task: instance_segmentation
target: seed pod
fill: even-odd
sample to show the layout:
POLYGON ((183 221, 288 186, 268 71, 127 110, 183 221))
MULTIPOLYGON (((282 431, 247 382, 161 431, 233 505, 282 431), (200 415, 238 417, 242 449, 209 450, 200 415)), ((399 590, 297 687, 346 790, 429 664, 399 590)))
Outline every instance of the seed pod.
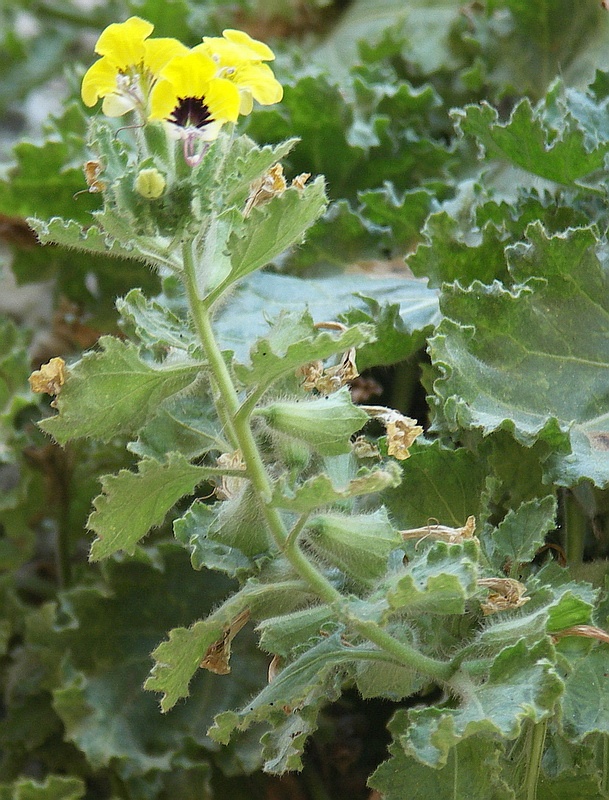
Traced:
POLYGON ((320 556, 349 575, 365 580, 373 579, 385 573, 389 553, 400 545, 401 540, 398 532, 390 524, 385 509, 381 509, 373 514, 364 515, 344 516, 337 514, 325 514, 314 517, 307 526, 307 539, 320 556))
POLYGON ((361 429, 368 419, 368 415, 352 403, 348 388, 344 388, 329 397, 299 402, 277 402, 254 412, 264 418, 271 428, 306 442, 321 454, 331 456, 350 452, 350 436, 361 429))

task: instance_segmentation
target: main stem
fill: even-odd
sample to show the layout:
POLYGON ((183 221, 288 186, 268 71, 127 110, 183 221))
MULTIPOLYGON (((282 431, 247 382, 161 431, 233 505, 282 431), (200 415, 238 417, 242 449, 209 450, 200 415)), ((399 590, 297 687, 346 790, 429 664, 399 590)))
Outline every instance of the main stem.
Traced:
POLYGON ((241 404, 229 370, 216 340, 209 311, 197 292, 196 270, 191 241, 186 241, 183 246, 184 281, 193 320, 208 360, 212 375, 217 388, 216 406, 221 406, 222 412, 221 416, 228 428, 227 433, 239 446, 248 475, 261 501, 262 511, 270 533, 275 544, 288 560, 300 577, 308 583, 321 600, 336 607, 337 612, 359 633, 397 661, 440 681, 446 681, 455 670, 449 663, 429 658, 409 645, 394 638, 374 622, 362 620, 349 614, 345 608, 345 598, 307 558, 299 547, 297 536, 290 536, 277 509, 272 504, 272 486, 250 426, 249 415, 238 414, 241 404))
POLYGON ((537 787, 544 748, 547 726, 547 719, 541 722, 534 724, 530 732, 529 751, 525 778, 524 795, 524 800, 536 800, 537 794, 537 787))

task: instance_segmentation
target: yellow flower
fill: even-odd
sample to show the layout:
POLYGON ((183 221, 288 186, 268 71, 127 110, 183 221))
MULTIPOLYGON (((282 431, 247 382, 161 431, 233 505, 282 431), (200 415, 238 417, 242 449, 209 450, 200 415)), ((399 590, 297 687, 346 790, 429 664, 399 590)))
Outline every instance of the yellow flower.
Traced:
POLYGON ((229 29, 223 31, 223 37, 204 37, 202 44, 193 49, 211 57, 218 66, 218 74, 234 83, 239 90, 241 99, 239 113, 246 115, 252 111, 254 100, 263 105, 268 105, 281 101, 283 94, 283 89, 268 65, 261 62, 274 60, 275 56, 268 46, 252 38, 245 32, 229 29))
POLYGON ((238 119, 240 99, 238 90, 228 79, 217 77, 217 65, 211 58, 202 53, 193 50, 187 54, 173 58, 161 72, 160 79, 151 91, 151 105, 150 120, 164 120, 181 129, 196 129, 203 138, 215 139, 220 126, 229 121, 234 122, 238 119))
POLYGON ((145 114, 148 91, 156 80, 161 69, 175 56, 187 53, 188 49, 177 40, 169 38, 149 39, 154 28, 152 24, 138 17, 131 17, 123 23, 111 24, 103 31, 98 40, 94 50, 102 57, 91 66, 84 76, 81 91, 83 102, 88 106, 92 106, 103 97, 102 111, 108 116, 120 116, 137 107, 145 114))
POLYGON ((164 68, 150 95, 150 120, 164 120, 171 125, 172 132, 184 141, 184 154, 188 163, 195 165, 203 154, 197 156, 193 150, 197 141, 211 141, 216 139, 223 124, 236 121, 239 115, 240 97, 238 89, 231 81, 217 76, 217 63, 204 53, 193 50, 182 56, 174 57, 164 68))

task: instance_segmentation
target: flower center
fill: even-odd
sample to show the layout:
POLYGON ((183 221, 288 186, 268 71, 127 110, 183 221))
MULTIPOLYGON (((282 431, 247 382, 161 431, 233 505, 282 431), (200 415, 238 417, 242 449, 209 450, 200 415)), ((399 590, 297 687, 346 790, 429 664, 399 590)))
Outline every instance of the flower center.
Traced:
POLYGON ((213 122, 214 122, 210 110, 202 98, 187 97, 185 98, 178 98, 178 103, 171 113, 168 118, 169 121, 183 128, 193 127, 199 129, 213 122))

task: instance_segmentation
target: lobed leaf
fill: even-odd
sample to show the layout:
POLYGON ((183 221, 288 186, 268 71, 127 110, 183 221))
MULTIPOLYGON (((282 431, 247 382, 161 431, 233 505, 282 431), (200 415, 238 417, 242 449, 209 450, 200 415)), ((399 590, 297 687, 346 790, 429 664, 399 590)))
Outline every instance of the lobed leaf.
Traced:
POLYGON ((601 486, 609 482, 609 461, 606 457, 609 381, 609 341, 606 336, 606 318, 609 311, 609 281, 604 252, 592 229, 577 229, 549 238, 539 226, 533 225, 528 228, 530 243, 511 248, 510 271, 521 284, 508 291, 497 283, 487 286, 475 283, 466 290, 458 286, 447 287, 441 304, 446 316, 431 343, 432 358, 443 374, 436 382, 436 406, 448 430, 479 428, 485 435, 501 428, 509 429, 520 443, 529 446, 541 438, 555 451, 549 469, 555 482, 566 486, 586 477, 601 486))
POLYGON ((429 708, 408 712, 409 726, 399 738, 406 753, 422 763, 437 768, 445 765, 455 744, 477 734, 484 736, 498 736, 510 740, 518 737, 525 719, 537 723, 551 716, 563 691, 563 684, 554 667, 552 649, 546 640, 530 647, 522 640, 513 645, 506 647, 494 659, 486 681, 479 683, 461 673, 453 688, 460 697, 459 706, 453 709, 429 708))
POLYGON ((287 249, 293 245, 301 242, 306 231, 310 226, 323 212, 327 203, 323 178, 317 178, 313 183, 306 185, 303 189, 289 188, 282 194, 273 198, 267 203, 253 209, 229 238, 228 247, 230 254, 231 272, 226 282, 227 286, 268 264, 287 249))
POLYGON ((89 352, 78 362, 69 368, 67 380, 56 402, 59 413, 39 423, 42 429, 53 436, 61 444, 82 437, 90 437, 107 442, 118 434, 134 432, 151 416, 162 401, 192 383, 200 373, 201 365, 193 363, 157 366, 142 361, 135 346, 113 337, 103 337, 98 341, 102 352, 89 352))
POLYGON ((490 737, 479 735, 457 742, 453 748, 447 764, 440 769, 430 767, 404 752, 399 739, 404 712, 399 712, 389 726, 398 735, 390 748, 391 758, 379 766, 369 780, 369 786, 382 793, 384 800, 403 800, 405 785, 408 790, 409 800, 427 800, 431 797, 466 797, 470 800, 513 800, 513 791, 502 781, 500 760, 501 746, 490 737))
POLYGON ((514 109, 507 124, 500 123, 498 112, 485 102, 477 106, 469 106, 454 113, 459 128, 463 133, 475 136, 485 149, 488 157, 505 159, 525 170, 546 179, 568 186, 579 186, 586 177, 603 168, 606 156, 609 152, 609 142, 599 142, 592 148, 588 146, 585 133, 580 127, 569 123, 573 119, 568 117, 559 133, 549 130, 546 122, 533 109, 529 100, 525 98, 514 109))
POLYGON ((352 347, 356 347, 373 339, 374 335, 372 325, 356 325, 339 333, 316 328, 309 311, 302 312, 284 312, 272 322, 267 336, 257 340, 250 350, 251 365, 235 364, 234 369, 235 375, 246 386, 268 386, 282 376, 293 372, 300 366, 315 360, 323 360, 333 355, 345 352, 352 347))
POLYGON ((477 592, 478 564, 478 547, 474 540, 456 544, 448 544, 444 542, 437 542, 426 552, 425 556, 409 563, 402 574, 392 581, 387 596, 391 608, 409 614, 464 614, 466 601, 477 592))
POLYGON ((329 505, 345 499, 382 491, 388 488, 395 488, 401 481, 400 468, 392 461, 376 469, 361 469, 356 477, 352 478, 346 485, 340 488, 334 486, 331 479, 327 475, 322 473, 307 480, 295 489, 280 482, 274 496, 274 502, 280 507, 301 513, 306 513, 314 509, 329 505))
POLYGON ((92 544, 90 557, 94 562, 121 550, 133 555, 138 541, 146 535, 151 528, 161 525, 167 513, 181 497, 191 494, 197 484, 204 480, 209 473, 206 468, 192 465, 180 453, 168 453, 166 461, 162 463, 152 459, 145 459, 138 464, 138 473, 122 470, 116 475, 109 475, 102 478, 103 493, 94 500, 95 510, 88 519, 88 526, 98 537, 92 544))
POLYGON ((547 495, 544 499, 528 501, 509 511, 493 533, 487 548, 492 554, 494 562, 498 568, 504 567, 506 563, 515 566, 521 563, 531 561, 544 542, 546 534, 555 526, 557 505, 554 495, 547 495))

